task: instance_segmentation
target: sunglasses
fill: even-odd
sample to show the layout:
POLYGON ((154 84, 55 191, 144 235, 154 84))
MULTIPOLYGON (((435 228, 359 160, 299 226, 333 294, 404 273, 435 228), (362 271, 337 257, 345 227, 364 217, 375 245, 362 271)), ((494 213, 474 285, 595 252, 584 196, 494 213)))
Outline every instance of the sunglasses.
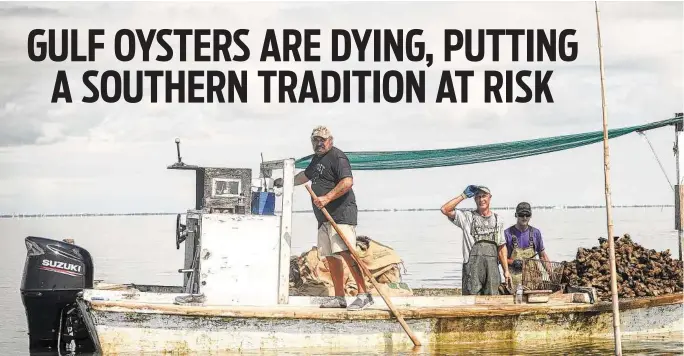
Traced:
POLYGON ((531 217, 531 214, 516 214, 517 217, 527 218, 531 217))

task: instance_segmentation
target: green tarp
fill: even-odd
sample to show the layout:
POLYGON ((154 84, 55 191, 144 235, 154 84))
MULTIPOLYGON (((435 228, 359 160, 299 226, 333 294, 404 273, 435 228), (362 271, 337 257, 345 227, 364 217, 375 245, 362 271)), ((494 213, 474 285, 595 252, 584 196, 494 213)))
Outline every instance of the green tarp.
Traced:
MULTIPOLYGON (((579 147, 603 141, 603 131, 592 132, 519 141, 446 149, 407 151, 379 151, 357 152, 346 152, 353 170, 388 170, 411 169, 453 166, 512 159, 537 155, 579 147)), ((611 139, 635 132, 649 130, 675 124, 682 121, 681 117, 673 118, 647 124, 609 130, 608 134, 611 139)), ((313 154, 296 160, 295 167, 302 169, 307 167, 313 154)))

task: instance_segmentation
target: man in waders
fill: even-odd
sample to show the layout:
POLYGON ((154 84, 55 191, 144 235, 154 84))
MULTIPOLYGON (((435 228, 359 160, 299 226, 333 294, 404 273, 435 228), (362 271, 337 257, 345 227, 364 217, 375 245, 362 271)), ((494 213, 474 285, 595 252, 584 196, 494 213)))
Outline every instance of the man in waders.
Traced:
POLYGON ((327 127, 319 126, 312 131, 310 139, 315 154, 307 168, 294 177, 294 185, 301 185, 311 180, 311 188, 317 197, 312 200, 313 210, 318 222, 318 232, 317 239, 319 256, 326 256, 335 292, 335 297, 320 306, 324 308, 346 308, 350 310, 361 310, 373 304, 373 298, 367 291, 366 285, 360 269, 354 260, 345 243, 324 215, 320 208, 325 208, 353 248, 356 244, 357 206, 354 192, 352 188, 353 180, 351 166, 347 157, 343 152, 333 145, 333 137, 327 127), (345 261, 357 285, 359 292, 356 299, 348 307, 345 299, 344 282, 344 271, 342 259, 345 261))
POLYGON ((516 206, 515 216, 517 220, 516 224, 506 229, 504 233, 508 252, 507 261, 511 273, 512 285, 514 291, 518 284, 522 284, 523 264, 523 259, 531 259, 537 256, 543 261, 550 262, 544 247, 542 235, 540 230, 529 225, 532 214, 530 204, 526 202, 521 202, 516 206))
POLYGON ((506 246, 503 231, 503 222, 501 218, 490 210, 491 191, 486 187, 482 186, 469 185, 462 194, 452 199, 441 207, 441 212, 463 231, 463 256, 464 262, 462 274, 462 295, 498 295, 501 282, 501 277, 498 264, 501 263, 506 281, 510 285, 510 275, 508 270, 506 246), (470 197, 474 197, 477 209, 464 211, 455 209, 460 202, 470 197))

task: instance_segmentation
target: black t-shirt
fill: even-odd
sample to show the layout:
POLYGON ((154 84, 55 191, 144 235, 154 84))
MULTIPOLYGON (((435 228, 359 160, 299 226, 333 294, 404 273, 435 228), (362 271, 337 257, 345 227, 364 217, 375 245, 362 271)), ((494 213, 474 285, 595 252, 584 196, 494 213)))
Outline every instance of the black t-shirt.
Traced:
MULTIPOLYGON (((344 152, 333 146, 326 154, 322 156, 314 155, 309 165, 305 171, 305 175, 311 182, 312 189, 317 196, 321 196, 330 192, 344 177, 352 177, 352 170, 348 159, 344 152)), ((357 206, 353 189, 350 189, 347 193, 330 202, 325 208, 336 223, 341 224, 357 225, 357 206)), ((312 200, 313 211, 318 221, 319 228, 327 220, 325 216, 319 208, 314 205, 312 200)))

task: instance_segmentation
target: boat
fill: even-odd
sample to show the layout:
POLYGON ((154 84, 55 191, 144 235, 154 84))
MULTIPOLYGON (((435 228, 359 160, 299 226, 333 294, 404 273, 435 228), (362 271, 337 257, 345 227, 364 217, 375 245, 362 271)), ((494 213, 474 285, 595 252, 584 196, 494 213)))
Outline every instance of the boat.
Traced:
MULTIPOLYGON (((375 303, 366 310, 320 309, 325 296, 293 295, 290 284, 293 180, 296 162, 293 158, 261 162, 258 178, 252 180, 252 170, 245 168, 201 167, 181 162, 179 140, 175 140, 179 159, 167 169, 193 171, 196 177, 194 209, 189 209, 182 224, 181 214, 177 214, 175 244, 178 251, 184 243, 185 264, 178 271, 183 281, 176 286, 117 284, 94 280, 94 261, 87 249, 70 241, 63 241, 37 236, 25 237, 27 252, 20 292, 29 327, 29 347, 30 351, 97 352, 102 354, 169 353, 209 353, 225 351, 278 350, 314 347, 318 350, 355 349, 387 350, 411 347, 415 344, 398 320, 398 313, 424 347, 454 343, 609 338, 613 336, 611 303, 598 301, 594 288, 581 287, 527 290, 520 303, 512 295, 480 296, 461 295, 457 289, 415 289, 411 296, 390 296, 392 307, 376 294, 375 303)), ((684 332, 684 293, 620 300, 621 328, 624 336, 684 332)))
MULTIPOLYGON (((99 348, 105 354, 126 354, 142 352, 166 353, 271 350, 306 348, 333 351, 342 349, 397 350, 413 348, 412 342, 382 300, 378 299, 372 308, 361 311, 351 311, 319 308, 322 297, 291 297, 287 305, 261 306, 194 306, 173 304, 174 293, 155 292, 153 287, 141 287, 146 292, 125 290, 105 293, 100 290, 89 290, 80 306, 94 325, 99 348)), ((552 341, 597 338, 612 338, 612 307, 610 302, 590 303, 588 293, 566 293, 548 297, 546 302, 515 304, 512 296, 427 296, 393 297, 392 302, 424 346, 505 341, 552 341)), ((682 293, 621 301, 621 327, 624 337, 684 331, 682 293)))
MULTIPOLYGON (((185 295, 167 286, 119 286, 120 290, 88 289, 79 301, 79 308, 93 326, 98 348, 105 354, 165 353, 276 350, 306 348, 321 350, 359 349, 384 350, 410 349, 413 344, 380 297, 372 308, 357 312, 331 309, 322 309, 317 306, 325 297, 292 296, 286 304, 269 306, 185 305, 174 304, 174 298, 185 295)), ((554 341, 612 337, 612 316, 610 302, 590 303, 588 293, 566 293, 550 296, 546 302, 515 304, 512 296, 491 296, 429 295, 438 290, 426 290, 424 295, 391 298, 393 302, 423 345, 429 347, 439 344, 508 341, 554 341)), ((620 301, 623 336, 640 336, 657 333, 683 332, 683 295, 675 294, 620 301)))

